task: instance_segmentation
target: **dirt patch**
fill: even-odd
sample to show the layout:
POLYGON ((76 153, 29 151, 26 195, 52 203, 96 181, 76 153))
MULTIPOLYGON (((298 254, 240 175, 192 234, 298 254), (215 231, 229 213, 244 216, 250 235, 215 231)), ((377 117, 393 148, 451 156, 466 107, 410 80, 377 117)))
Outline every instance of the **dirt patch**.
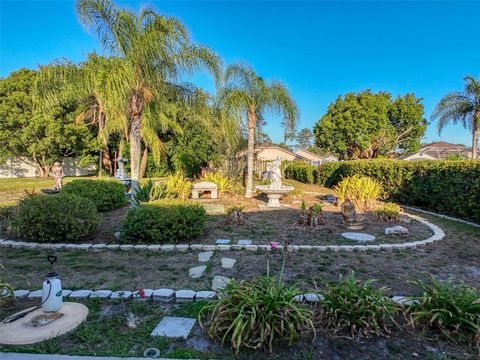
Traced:
MULTIPOLYGON (((208 263, 199 263, 196 251, 180 252, 94 251, 57 251, 58 261, 53 268, 46 260, 49 251, 1 248, 0 263, 4 268, 0 273, 0 278, 19 288, 35 289, 40 288, 45 274, 53 270, 60 273, 65 289, 105 289, 118 290, 168 287, 176 289, 187 288, 202 290, 210 288, 212 278, 216 275, 232 277, 238 280, 249 279, 266 273, 267 255, 263 252, 236 251, 216 252, 208 263), (196 280, 188 277, 188 268, 207 264, 205 274, 196 280), (222 269, 221 264, 221 257, 235 258, 237 262, 232 269, 222 269)), ((360 279, 373 278, 379 279, 378 286, 384 285, 392 288, 392 295, 412 294, 416 290, 407 280, 428 273, 443 279, 451 277, 480 288, 480 276, 478 260, 480 256, 480 230, 472 227, 436 218, 428 219, 445 230, 446 236, 443 240, 415 249, 373 252, 296 252, 287 260, 284 278, 288 283, 297 283, 302 289, 312 289, 314 281, 321 286, 323 282, 337 280, 339 276, 355 272, 360 279)), ((271 272, 275 274, 280 270, 282 257, 281 252, 270 256, 271 272)))
MULTIPOLYGON (((314 338, 312 334, 306 334, 296 343, 291 346, 274 346, 274 354, 267 354, 261 351, 245 351, 235 356, 227 346, 222 348, 221 344, 208 338, 197 322, 187 340, 177 340, 150 337, 150 333, 163 316, 184 316, 196 318, 202 304, 168 304, 146 301, 111 301, 89 300, 84 302, 90 309, 88 320, 69 334, 39 344, 23 346, 0 346, 0 351, 52 353, 59 354, 123 356, 142 356, 144 350, 149 347, 158 347, 163 357, 195 358, 206 359, 212 358, 225 359, 273 359, 296 360, 321 359, 361 359, 365 360, 382 359, 475 359, 477 355, 474 349, 449 343, 435 333, 409 329, 399 330, 389 338, 381 337, 356 341, 346 338, 330 336, 321 332, 314 338), (126 328, 126 315, 131 312, 140 317, 141 323, 137 329, 126 328)), ((8 306, 2 313, 6 316, 12 313, 39 303, 38 301, 22 300, 8 306)))

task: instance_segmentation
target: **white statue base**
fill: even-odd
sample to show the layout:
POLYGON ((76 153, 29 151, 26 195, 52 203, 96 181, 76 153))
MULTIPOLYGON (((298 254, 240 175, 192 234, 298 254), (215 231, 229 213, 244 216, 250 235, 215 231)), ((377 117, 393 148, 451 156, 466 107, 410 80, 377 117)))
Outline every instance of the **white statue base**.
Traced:
POLYGON ((286 194, 295 189, 293 188, 295 187, 282 185, 281 187, 277 188, 273 188, 269 185, 259 185, 255 187, 255 188, 263 193, 267 194, 268 200, 267 206, 270 207, 281 207, 280 199, 286 194))

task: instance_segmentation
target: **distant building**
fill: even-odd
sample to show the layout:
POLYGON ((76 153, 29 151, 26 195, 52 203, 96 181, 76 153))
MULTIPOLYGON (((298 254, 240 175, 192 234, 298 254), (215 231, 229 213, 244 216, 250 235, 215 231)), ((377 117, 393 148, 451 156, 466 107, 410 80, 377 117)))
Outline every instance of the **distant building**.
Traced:
MULTIPOLYGON (((333 161, 338 161, 338 158, 332 155, 323 156, 315 154, 305 150, 298 150, 294 152, 275 145, 271 145, 269 146, 257 146, 255 149, 255 157, 257 161, 270 161, 274 160, 278 158, 289 161, 302 161, 309 164, 318 166, 323 163, 333 161)), ((237 154, 237 157, 246 157, 247 150, 243 150, 237 154)))
MULTIPOLYGON (((414 153, 401 158, 404 160, 443 160, 447 159, 451 157, 459 157, 467 159, 472 157, 472 153, 471 148, 467 147, 462 144, 454 144, 446 142, 441 141, 439 142, 434 142, 430 144, 423 145, 420 150, 414 153)), ((480 155, 478 157, 480 160, 480 155)))
MULTIPOLYGON (((4 163, 0 164, 0 178, 31 178, 39 176, 38 170, 33 161, 26 157, 12 157, 7 159, 4 163)), ((93 174, 95 166, 91 166, 84 168, 79 166, 78 159, 68 157, 63 159, 62 164, 65 176, 84 176, 93 174)))

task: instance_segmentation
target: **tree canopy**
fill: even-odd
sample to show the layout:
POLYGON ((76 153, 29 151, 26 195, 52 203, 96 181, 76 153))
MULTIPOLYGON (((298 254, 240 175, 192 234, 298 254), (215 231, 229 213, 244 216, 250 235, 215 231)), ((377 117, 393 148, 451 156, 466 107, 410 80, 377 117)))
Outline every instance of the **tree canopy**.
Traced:
POLYGON ((412 93, 392 99, 391 94, 385 92, 373 93, 369 90, 358 93, 348 93, 343 96, 339 96, 336 101, 330 104, 325 115, 318 121, 314 128, 315 144, 321 149, 332 153, 343 159, 358 159, 392 155, 396 152, 412 152, 418 149, 426 128, 426 121, 423 117, 424 109, 420 99, 416 98, 412 93))

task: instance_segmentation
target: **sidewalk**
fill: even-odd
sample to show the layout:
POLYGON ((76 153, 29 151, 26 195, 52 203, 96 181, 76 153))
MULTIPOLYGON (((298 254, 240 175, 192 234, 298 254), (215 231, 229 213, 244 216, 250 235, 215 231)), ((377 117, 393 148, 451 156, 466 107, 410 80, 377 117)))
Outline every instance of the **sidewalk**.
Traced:
MULTIPOLYGON (((0 352, 0 360, 144 360, 149 358, 141 357, 106 357, 84 356, 55 355, 49 354, 32 354, 10 353, 4 353, 0 352)), ((158 360, 174 360, 176 359, 156 358, 158 360)))

